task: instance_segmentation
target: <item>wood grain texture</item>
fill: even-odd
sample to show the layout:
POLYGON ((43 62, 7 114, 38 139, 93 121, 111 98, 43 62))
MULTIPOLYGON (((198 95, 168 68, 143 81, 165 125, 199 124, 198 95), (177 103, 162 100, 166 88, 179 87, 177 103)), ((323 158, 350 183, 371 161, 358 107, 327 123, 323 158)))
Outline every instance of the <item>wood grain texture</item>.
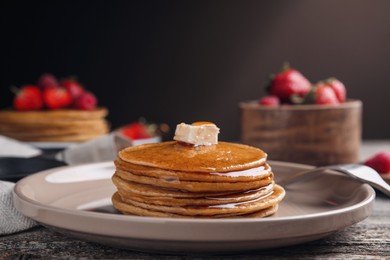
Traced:
POLYGON ((362 105, 360 101, 351 101, 336 106, 312 105, 284 105, 277 107, 268 107, 260 106, 255 102, 240 103, 241 115, 241 141, 246 144, 260 148, 268 153, 269 159, 274 160, 302 163, 314 165, 325 165, 343 163, 354 163, 358 162, 361 139, 361 109, 362 105))

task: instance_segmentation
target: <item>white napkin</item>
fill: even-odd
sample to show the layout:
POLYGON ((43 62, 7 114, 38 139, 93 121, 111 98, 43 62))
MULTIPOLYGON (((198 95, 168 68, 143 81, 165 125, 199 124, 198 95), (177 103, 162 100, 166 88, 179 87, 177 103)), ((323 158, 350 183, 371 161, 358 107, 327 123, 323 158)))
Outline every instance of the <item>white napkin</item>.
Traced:
POLYGON ((31 146, 10 138, 3 136, 0 135, 0 156, 17 157, 31 157, 36 156, 42 153, 41 150, 34 148, 31 146))
MULTIPOLYGON (((0 235, 12 234, 13 233, 28 229, 38 224, 36 222, 24 216, 17 211, 13 206, 12 191, 15 184, 10 182, 4 181, 0 181, 0 235)), ((0 156, 13 157, 32 157, 41 154, 41 150, 32 147, 16 140, 0 135, 0 156)))
POLYGON ((0 181, 0 235, 5 235, 10 234, 28 229, 38 225, 36 222, 24 216, 15 209, 13 204, 12 195, 12 191, 15 184, 10 182, 4 181, 0 181))
POLYGON ((115 159, 117 155, 117 149, 115 145, 114 138, 114 134, 108 134, 82 143, 73 145, 66 149, 56 154, 55 158, 58 160, 63 161, 70 165, 85 163, 99 162, 106 161, 110 161, 115 159))

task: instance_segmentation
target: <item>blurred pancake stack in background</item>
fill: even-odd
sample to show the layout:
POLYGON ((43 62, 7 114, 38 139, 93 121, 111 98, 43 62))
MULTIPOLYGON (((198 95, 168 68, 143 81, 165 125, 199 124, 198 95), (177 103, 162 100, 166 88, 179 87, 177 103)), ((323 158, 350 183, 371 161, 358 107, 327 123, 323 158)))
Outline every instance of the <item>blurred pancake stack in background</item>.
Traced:
POLYGON ((15 87, 10 87, 15 94, 13 101, 13 107, 0 111, 0 134, 6 136, 22 141, 35 142, 80 142, 89 140, 103 135, 109 132, 109 124, 105 118, 108 114, 108 109, 97 105, 97 99, 94 94, 86 89, 74 78, 70 78, 59 80, 52 74, 44 73, 38 80, 36 84, 30 84, 24 85, 19 88, 15 87))
POLYGON ((79 142, 89 140, 105 134, 109 132, 109 125, 105 118, 108 113, 107 108, 98 108, 91 110, 82 110, 68 109, 40 111, 24 111, 6 110, 0 111, 0 134, 23 141, 40 142, 79 142))

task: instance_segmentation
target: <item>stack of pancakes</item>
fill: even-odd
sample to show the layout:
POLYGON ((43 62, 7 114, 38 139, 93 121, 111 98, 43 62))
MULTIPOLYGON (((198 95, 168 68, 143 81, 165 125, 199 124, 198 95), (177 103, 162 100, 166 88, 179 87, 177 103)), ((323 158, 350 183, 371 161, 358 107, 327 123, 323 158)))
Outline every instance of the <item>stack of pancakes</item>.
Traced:
POLYGON ((0 134, 23 141, 40 142, 77 142, 89 140, 105 134, 109 131, 109 127, 108 123, 105 119, 108 113, 107 108, 98 108, 93 110, 74 110, 70 109, 39 111, 24 111, 6 110, 0 111, 0 134))
POLYGON ((279 202, 283 199, 285 193, 284 189, 274 183, 274 177, 270 167, 266 162, 266 155, 262 150, 245 145, 223 142, 210 146, 195 146, 173 141, 155 144, 151 144, 129 147, 119 152, 118 157, 115 162, 116 171, 112 179, 118 191, 112 196, 112 201, 115 208, 126 214, 161 217, 186 217, 209 218, 234 217, 263 217, 271 215, 277 211, 279 202))

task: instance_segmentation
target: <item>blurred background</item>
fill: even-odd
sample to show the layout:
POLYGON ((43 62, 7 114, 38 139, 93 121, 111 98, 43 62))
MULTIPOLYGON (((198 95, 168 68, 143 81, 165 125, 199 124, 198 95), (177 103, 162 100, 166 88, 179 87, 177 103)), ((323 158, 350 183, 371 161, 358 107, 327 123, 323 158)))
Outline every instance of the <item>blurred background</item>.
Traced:
POLYGON ((258 99, 265 94, 264 84, 269 74, 277 72, 285 60, 300 71, 313 83, 334 76, 346 84, 348 98, 363 100, 363 139, 390 139, 390 83, 390 1, 371 0, 321 1, 302 0, 290 1, 161 1, 142 0, 136 1, 5 1, 1 2, 0 45, 0 108, 11 107, 13 94, 8 90, 11 85, 18 86, 35 82, 42 73, 49 72, 61 78, 73 75, 98 97, 99 104, 108 108, 110 113, 108 118, 114 128, 143 117, 152 122, 167 123, 173 128, 179 122, 214 121, 221 129, 220 139, 230 141, 239 140, 240 132, 239 102, 258 99))

